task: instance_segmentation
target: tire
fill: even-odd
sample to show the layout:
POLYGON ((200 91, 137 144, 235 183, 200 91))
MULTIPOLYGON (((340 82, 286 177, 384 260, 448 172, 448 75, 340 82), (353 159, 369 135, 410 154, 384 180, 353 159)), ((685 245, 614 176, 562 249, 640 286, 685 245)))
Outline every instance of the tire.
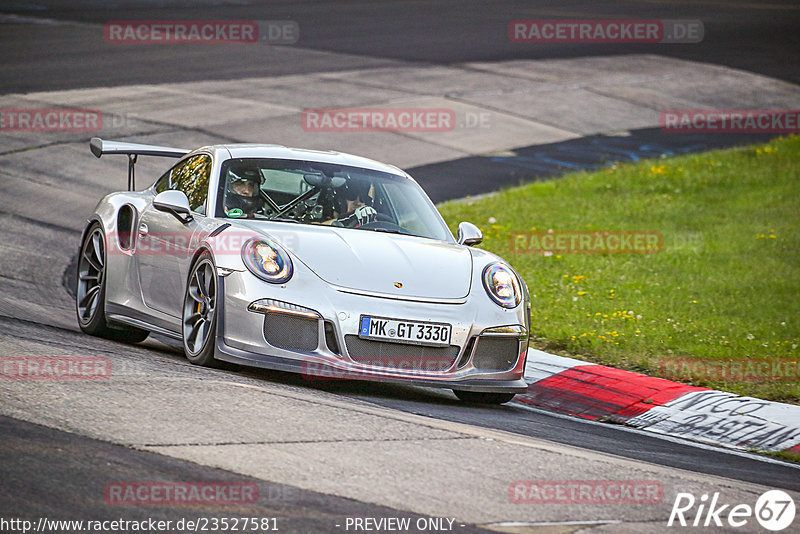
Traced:
POLYGON ((86 237, 80 248, 77 270, 75 298, 77 319, 81 330, 85 333, 96 336, 123 342, 133 343, 142 341, 148 337, 149 332, 135 327, 109 326, 105 314, 106 274, 106 263, 104 234, 102 228, 98 223, 94 223, 86 233, 86 237))
POLYGON ((216 340, 217 308, 217 291, 216 268, 210 254, 204 251, 192 266, 186 287, 182 317, 182 336, 185 355, 192 364, 208 367, 219 367, 222 363, 214 358, 216 340))
POLYGON ((515 395, 514 393, 502 393, 478 392, 459 390, 453 390, 455 394, 461 401, 472 404, 495 405, 505 404, 513 399, 515 395))

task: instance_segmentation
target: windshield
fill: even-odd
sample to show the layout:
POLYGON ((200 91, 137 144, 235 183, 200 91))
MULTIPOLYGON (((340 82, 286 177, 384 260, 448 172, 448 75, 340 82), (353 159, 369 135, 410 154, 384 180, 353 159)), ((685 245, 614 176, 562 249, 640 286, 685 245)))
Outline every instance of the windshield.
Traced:
POLYGON ((416 183, 404 177, 363 168, 296 160, 241 158, 226 161, 222 167, 217 203, 217 216, 231 218, 245 218, 342 227, 410 235, 452 242, 452 236, 430 200, 416 183))

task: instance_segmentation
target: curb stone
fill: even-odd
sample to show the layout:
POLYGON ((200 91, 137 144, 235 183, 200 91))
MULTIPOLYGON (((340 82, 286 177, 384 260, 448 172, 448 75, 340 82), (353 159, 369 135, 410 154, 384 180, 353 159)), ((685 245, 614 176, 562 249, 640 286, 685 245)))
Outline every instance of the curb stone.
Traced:
POLYGON ((525 376, 528 387, 527 392, 517 395, 516 401, 588 419, 627 425, 645 430, 743 450, 752 449, 771 452, 784 451, 800 454, 800 406, 768 401, 690 385, 555 355, 529 348, 525 376))

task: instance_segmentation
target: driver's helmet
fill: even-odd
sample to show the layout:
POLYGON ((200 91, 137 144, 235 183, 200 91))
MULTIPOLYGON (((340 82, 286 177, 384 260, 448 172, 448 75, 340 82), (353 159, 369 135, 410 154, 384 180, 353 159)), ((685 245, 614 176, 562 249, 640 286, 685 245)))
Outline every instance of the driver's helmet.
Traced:
POLYGON ((262 177, 257 169, 245 169, 237 171, 239 172, 229 171, 229 187, 231 192, 236 195, 250 197, 258 195, 258 189, 262 182, 262 177), (252 183, 255 187, 252 194, 244 195, 238 192, 235 186, 241 183, 252 183))
POLYGON ((246 213, 251 213, 263 207, 263 200, 259 192, 263 179, 258 169, 250 168, 252 169, 241 169, 234 172, 232 169, 228 174, 228 189, 226 197, 226 207, 229 209, 239 208, 246 213), (239 184, 252 184, 251 188, 242 188, 239 184))

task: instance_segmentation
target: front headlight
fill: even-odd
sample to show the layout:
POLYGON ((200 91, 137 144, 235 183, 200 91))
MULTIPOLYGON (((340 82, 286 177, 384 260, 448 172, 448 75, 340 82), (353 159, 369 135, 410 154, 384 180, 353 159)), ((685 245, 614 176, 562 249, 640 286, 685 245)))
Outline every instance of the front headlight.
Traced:
POLYGON ((489 265, 484 269, 482 278, 485 289, 488 295, 499 305, 505 308, 514 308, 520 304, 522 292, 519 281, 515 273, 508 267, 500 263, 494 263, 489 265))
POLYGON ((248 270, 261 279, 271 283, 282 283, 288 281, 294 272, 290 256, 278 245, 266 239, 260 238, 252 238, 245 243, 242 249, 242 259, 248 270))

